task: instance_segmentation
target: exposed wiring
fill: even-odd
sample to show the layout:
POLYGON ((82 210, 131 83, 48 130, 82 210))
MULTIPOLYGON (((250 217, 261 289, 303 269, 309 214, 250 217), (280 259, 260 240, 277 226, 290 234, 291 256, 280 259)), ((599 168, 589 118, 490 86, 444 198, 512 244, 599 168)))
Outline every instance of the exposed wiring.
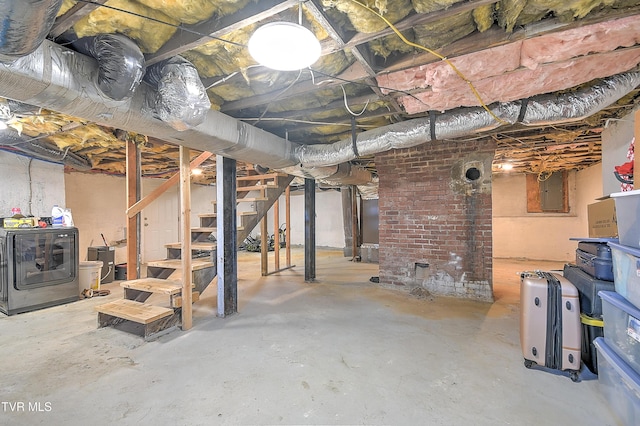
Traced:
POLYGON ((411 97, 415 99, 415 100, 424 104, 422 100, 418 98, 414 95, 406 91, 382 86, 375 85, 364 82, 357 81, 345 79, 341 77, 334 75, 325 73, 317 69, 313 70, 310 69, 311 71, 322 75, 328 77, 347 83, 364 86, 364 87, 381 89, 403 94, 403 95, 411 97))
POLYGON ((147 16, 134 12, 112 6, 105 4, 98 3, 94 1, 88 0, 78 0, 78 2, 86 3, 124 13, 144 19, 154 22, 173 27, 186 32, 226 43, 241 47, 246 47, 246 45, 221 38, 213 36, 209 34, 202 33, 188 28, 179 23, 179 25, 170 23, 159 19, 147 16))
POLYGON ((317 83, 315 81, 315 77, 314 72, 309 66, 308 71, 310 72, 312 83, 315 86, 319 86, 324 84, 331 83, 334 81, 330 79, 329 79, 321 81, 317 83))
POLYGON ((342 89, 344 102, 345 107, 350 114, 357 117, 357 116, 361 116, 366 110, 369 104, 369 100, 368 98, 361 112, 359 113, 355 113, 352 111, 348 105, 346 92, 343 86, 344 85, 340 85, 341 89, 342 89))
POLYGON ((274 102, 278 99, 292 87, 300 78, 302 74, 302 68, 298 73, 297 77, 286 87, 281 91, 272 99, 267 104, 264 110, 259 119, 255 124, 258 124, 260 121, 268 111, 273 102, 274 102))
POLYGON ((63 155, 61 159, 61 161, 65 159, 68 153, 70 148, 71 148, 71 145, 70 145, 66 147, 63 155))
POLYGON ((549 179, 553 174, 553 172, 547 171, 542 171, 538 173, 537 180, 539 182, 543 182, 549 179))
MULTIPOLYGON (((243 71, 236 71, 224 77, 223 77, 206 87, 205 90, 207 90, 218 85, 222 83, 224 83, 233 77, 242 72, 243 71)), ((246 67, 245 71, 251 68, 259 67, 263 67, 260 65, 251 65, 247 67, 246 67)), ((246 80, 249 77, 245 77, 246 80)))
POLYGON ((423 50, 435 56, 445 62, 463 81, 467 83, 475 97, 476 97, 482 107, 495 119, 502 124, 510 124, 496 115, 495 115, 484 102, 477 90, 471 81, 467 79, 464 75, 449 59, 435 51, 426 47, 410 41, 385 17, 373 9, 357 0, 351 0, 351 1, 372 13, 384 21, 389 28, 394 31, 403 42, 408 45, 418 49, 423 50))
POLYGON ((213 87, 217 86, 217 85, 225 82, 239 73, 239 71, 236 71, 216 81, 205 88, 205 90, 208 90, 213 87))

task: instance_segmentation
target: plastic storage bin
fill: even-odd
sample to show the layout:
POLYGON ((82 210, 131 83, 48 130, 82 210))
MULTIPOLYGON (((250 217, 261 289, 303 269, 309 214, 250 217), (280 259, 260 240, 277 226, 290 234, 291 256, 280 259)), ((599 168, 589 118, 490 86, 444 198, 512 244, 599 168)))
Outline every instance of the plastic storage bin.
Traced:
POLYGON ((640 309, 633 305, 619 294, 615 292, 599 292, 602 299, 603 307, 604 333, 604 337, 607 342, 618 355, 636 371, 640 372, 640 309))
POLYGON ((640 249, 640 190, 634 190, 632 191, 621 192, 609 194, 614 199, 615 205, 615 214, 617 222, 618 236, 620 244, 640 249))
POLYGON ((640 250, 620 244, 612 243, 608 243, 612 250, 613 265, 614 283, 615 291, 623 296, 633 304, 640 307, 640 250))
POLYGON ((624 425, 636 425, 640 424, 640 375, 626 364, 611 348, 602 337, 597 337, 594 342, 598 352, 597 360, 598 368, 598 382, 605 398, 608 402, 611 410, 624 425))

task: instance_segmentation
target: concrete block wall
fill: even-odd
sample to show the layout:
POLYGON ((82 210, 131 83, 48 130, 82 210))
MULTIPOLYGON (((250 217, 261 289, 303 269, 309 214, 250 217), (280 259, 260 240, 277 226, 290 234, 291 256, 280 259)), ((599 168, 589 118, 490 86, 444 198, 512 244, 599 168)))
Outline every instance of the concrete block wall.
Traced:
POLYGON ((379 198, 379 250, 380 280, 381 284, 414 287, 420 286, 434 294, 492 301, 492 235, 491 166, 495 149, 494 144, 483 142, 443 142, 437 141, 406 149, 389 151, 375 156, 380 179, 379 198))

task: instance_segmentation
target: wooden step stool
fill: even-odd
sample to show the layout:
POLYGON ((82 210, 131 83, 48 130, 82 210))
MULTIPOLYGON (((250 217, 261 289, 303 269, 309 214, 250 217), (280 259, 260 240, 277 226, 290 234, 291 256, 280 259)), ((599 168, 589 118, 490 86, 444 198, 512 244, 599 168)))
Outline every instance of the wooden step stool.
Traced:
POLYGON ((181 318, 181 309, 173 309, 151 305, 127 299, 120 299, 94 307, 98 314, 98 328, 110 326, 120 330, 142 336, 146 340, 151 340, 176 328, 181 318))

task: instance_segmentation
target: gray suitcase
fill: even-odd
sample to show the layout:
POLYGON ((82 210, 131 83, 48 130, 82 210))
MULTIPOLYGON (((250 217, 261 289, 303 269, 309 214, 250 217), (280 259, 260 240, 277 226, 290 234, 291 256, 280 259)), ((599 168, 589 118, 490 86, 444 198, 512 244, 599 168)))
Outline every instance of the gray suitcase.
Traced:
POLYGON ((560 370, 569 372, 571 380, 575 382, 579 380, 579 372, 581 364, 581 347, 582 341, 580 315, 579 295, 575 286, 565 278, 555 273, 536 271, 521 273, 520 300, 521 304, 520 327, 520 338, 525 367, 530 368, 537 364, 552 369, 560 370))

